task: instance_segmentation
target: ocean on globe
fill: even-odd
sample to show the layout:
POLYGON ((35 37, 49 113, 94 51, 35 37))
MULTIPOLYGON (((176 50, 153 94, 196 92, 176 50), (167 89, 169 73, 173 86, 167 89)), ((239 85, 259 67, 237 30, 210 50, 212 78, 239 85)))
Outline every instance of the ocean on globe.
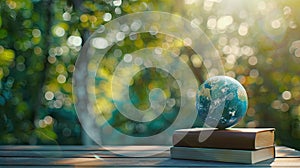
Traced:
POLYGON ((238 81, 233 78, 226 76, 215 76, 206 80, 199 88, 196 99, 196 107, 198 114, 195 124, 195 126, 208 127, 212 127, 216 128, 223 129, 234 126, 244 116, 247 110, 248 104, 248 99, 246 91, 242 85, 238 81))

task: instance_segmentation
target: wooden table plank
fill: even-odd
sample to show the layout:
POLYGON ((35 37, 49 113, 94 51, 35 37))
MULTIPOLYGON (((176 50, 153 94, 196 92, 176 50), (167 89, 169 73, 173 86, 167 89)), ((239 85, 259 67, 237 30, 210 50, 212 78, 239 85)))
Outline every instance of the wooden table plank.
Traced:
POLYGON ((187 160, 181 160, 166 158, 96 158, 40 158, 18 157, 11 157, 7 158, 2 156, 0 159, 0 166, 19 166, 23 165, 32 166, 61 166, 65 165, 76 166, 104 166, 111 167, 115 166, 120 167, 120 166, 125 167, 123 166, 136 167, 166 167, 164 166, 173 167, 195 167, 199 166, 206 167, 248 167, 252 166, 259 167, 265 166, 280 167, 300 167, 300 162, 299 158, 277 158, 273 160, 270 160, 251 165, 247 164, 228 163, 216 162, 195 161, 187 160))
POLYGON ((110 152, 98 146, 0 146, 0 167, 5 166, 18 166, 22 167, 27 166, 75 166, 84 167, 86 166, 91 167, 95 166, 112 167, 186 167, 266 167, 270 166, 275 167, 300 167, 300 152, 286 147, 276 147, 276 157, 275 159, 262 162, 252 165, 246 164, 200 161, 182 160, 176 160, 169 157, 169 146, 131 146, 119 147, 121 146, 110 147, 110 152), (117 154, 113 152, 131 152, 144 154, 149 154, 148 157, 144 157, 134 158, 117 154), (160 150, 167 150, 157 155, 149 155, 154 151, 156 152, 160 150))
MULTIPOLYGON (((29 156, 34 158, 38 157, 45 158, 53 157, 51 158, 69 158, 73 157, 84 158, 93 158, 98 157, 109 158, 124 157, 128 157, 123 155, 122 155, 108 151, 16 151, 0 151, 0 157, 29 157, 29 156)), ((141 152, 140 150, 140 153, 148 155, 151 155, 151 157, 162 157, 169 158, 170 156, 170 152, 168 151, 153 155, 151 151, 145 151, 141 152)), ((123 151, 114 151, 120 153, 123 151)), ((134 153, 138 154, 138 151, 134 153)))
POLYGON ((90 146, 76 145, 78 146, 68 145, 63 146, 49 145, 40 146, 30 145, 0 145, 0 151, 8 150, 9 151, 35 151, 99 151, 108 150, 108 149, 112 151, 116 150, 121 151, 119 150, 132 151, 156 151, 167 150, 171 147, 169 146, 145 146, 141 145, 129 146, 105 146, 105 149, 104 147, 96 146, 97 145, 90 146))
POLYGON ((300 151, 290 148, 282 146, 276 146, 276 157, 296 157, 300 158, 300 151))
MULTIPOLYGON (((76 156, 85 157, 94 157, 94 155, 99 155, 103 157, 125 157, 115 153, 120 153, 123 151, 131 151, 137 153, 137 151, 144 153, 148 153, 151 154, 151 151, 158 151, 156 150, 165 151, 152 157, 169 157, 169 152, 170 146, 125 146, 127 147, 119 146, 109 147, 109 152, 108 150, 98 146, 63 146, 59 147, 55 146, 0 146, 0 156, 8 156, 12 157, 13 156, 20 157, 24 156, 41 157, 72 157, 76 156)), ((285 147, 280 146, 276 146, 276 157, 300 157, 300 151, 293 149, 285 147)))

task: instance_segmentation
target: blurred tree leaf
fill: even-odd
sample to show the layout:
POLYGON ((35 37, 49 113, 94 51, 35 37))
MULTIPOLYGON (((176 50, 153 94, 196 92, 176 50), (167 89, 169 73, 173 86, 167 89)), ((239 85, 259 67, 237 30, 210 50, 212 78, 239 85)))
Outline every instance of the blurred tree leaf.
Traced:
POLYGON ((0 66, 7 66, 11 64, 13 62, 15 55, 14 51, 10 49, 3 49, 3 46, 2 49, 0 47, 0 66))
POLYGON ((2 18, 0 14, 0 29, 2 26, 2 18))

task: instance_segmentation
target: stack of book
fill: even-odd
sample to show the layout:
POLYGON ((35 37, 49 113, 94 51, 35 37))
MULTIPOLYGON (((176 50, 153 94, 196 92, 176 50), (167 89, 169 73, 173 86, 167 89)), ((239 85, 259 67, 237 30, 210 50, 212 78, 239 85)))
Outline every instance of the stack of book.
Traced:
POLYGON ((189 129, 184 129, 176 130, 173 136, 173 145, 170 150, 171 154, 171 158, 178 159, 202 160, 213 161, 229 162, 240 163, 246 163, 253 164, 262 161, 270 159, 275 158, 274 135, 274 128, 231 128, 223 130, 219 130, 215 128, 193 128, 189 129), (209 137, 201 140, 201 136, 207 137, 209 137))

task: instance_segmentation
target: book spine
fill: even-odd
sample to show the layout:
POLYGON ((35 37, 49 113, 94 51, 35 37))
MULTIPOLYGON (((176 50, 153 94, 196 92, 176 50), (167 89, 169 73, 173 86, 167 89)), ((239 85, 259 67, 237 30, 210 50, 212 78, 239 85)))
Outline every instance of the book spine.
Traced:
POLYGON ((220 150, 216 153, 213 148, 211 151, 209 148, 192 148, 188 149, 184 147, 171 147, 170 152, 170 154, 171 158, 176 159, 198 160, 209 161, 227 162, 238 163, 244 163, 251 164, 255 161, 252 160, 252 155, 251 151, 245 151, 240 153, 239 150, 235 151, 230 150, 226 152, 226 149, 220 150))
POLYGON ((254 133, 245 133, 241 134, 233 133, 225 132, 227 133, 219 132, 214 132, 213 134, 204 141, 203 142, 199 142, 199 134, 195 133, 189 133, 184 136, 184 138, 182 134, 174 134, 173 137, 173 145, 179 147, 192 147, 211 148, 232 149, 255 150, 256 149, 255 144, 255 138, 256 134, 254 133))
POLYGON ((236 150, 222 149, 200 148, 177 147, 172 147, 170 148, 170 152, 171 158, 176 159, 200 160, 211 161, 229 162, 238 163, 245 163, 252 164, 269 159, 275 158, 275 148, 274 146, 266 148, 257 150, 236 150))

